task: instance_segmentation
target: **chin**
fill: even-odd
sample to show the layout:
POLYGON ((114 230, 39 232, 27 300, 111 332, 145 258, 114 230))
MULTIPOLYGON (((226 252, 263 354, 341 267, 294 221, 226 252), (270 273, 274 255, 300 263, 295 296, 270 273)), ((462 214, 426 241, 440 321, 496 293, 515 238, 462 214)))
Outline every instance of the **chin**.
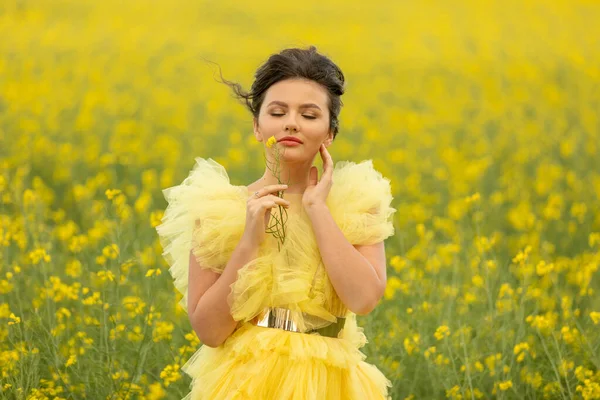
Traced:
POLYGON ((281 156, 281 160, 287 162, 294 162, 306 160, 307 156, 304 151, 294 151, 297 150, 293 148, 291 152, 290 149, 286 149, 285 153, 281 156))
POLYGON ((291 154, 287 153, 289 152, 287 150, 285 155, 284 153, 281 157, 282 160, 287 161, 296 161, 305 158, 303 153, 291 154))

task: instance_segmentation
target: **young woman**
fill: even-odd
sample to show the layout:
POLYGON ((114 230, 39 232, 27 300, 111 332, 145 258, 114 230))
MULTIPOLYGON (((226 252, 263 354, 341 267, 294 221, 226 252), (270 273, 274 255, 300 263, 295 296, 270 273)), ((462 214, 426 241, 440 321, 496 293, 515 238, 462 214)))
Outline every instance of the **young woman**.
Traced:
POLYGON ((245 102, 254 117, 254 137, 264 144, 268 166, 261 178, 245 186, 232 185, 224 168, 212 159, 196 158, 196 165, 182 184, 162 191, 169 204, 157 230, 177 289, 184 295, 180 304, 187 309, 192 328, 204 344, 182 368, 192 378, 191 391, 184 399, 310 399, 353 399, 360 400, 387 399, 391 383, 377 367, 364 361, 366 356, 359 350, 367 341, 362 329, 356 324, 356 314, 365 315, 376 306, 386 287, 386 258, 383 240, 393 234, 390 181, 373 168, 372 161, 334 163, 327 149, 336 137, 345 81, 341 69, 312 46, 307 49, 287 49, 273 55, 258 69, 250 93, 243 92, 238 84, 227 82, 245 102), (280 215, 282 205, 287 215, 284 244, 267 232, 273 214, 280 215), (318 153, 324 166, 320 180, 313 162, 318 153), (280 185, 272 167, 276 161, 282 182, 290 182, 290 186, 280 185), (266 145, 271 137, 278 142, 272 147, 266 145), (283 153, 278 160, 275 149, 283 153))

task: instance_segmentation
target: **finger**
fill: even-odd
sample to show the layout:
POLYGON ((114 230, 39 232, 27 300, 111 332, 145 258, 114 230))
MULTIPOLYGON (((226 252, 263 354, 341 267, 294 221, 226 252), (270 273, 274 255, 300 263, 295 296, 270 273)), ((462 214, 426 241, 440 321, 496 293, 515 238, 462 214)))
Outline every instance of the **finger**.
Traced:
POLYGON ((313 186, 317 184, 318 180, 318 170, 316 166, 312 166, 310 169, 309 174, 309 186, 313 186))
POLYGON ((325 145, 323 143, 320 148, 322 158, 325 163, 332 163, 332 158, 325 145))
POLYGON ((272 192, 277 191, 282 191, 288 188, 288 185, 284 184, 276 184, 272 185, 268 185, 262 188, 255 192, 259 194, 251 194, 250 199, 263 197, 264 196, 272 192))
POLYGON ((271 185, 267 185, 261 189, 267 193, 271 193, 270 192, 283 190, 288 188, 288 185, 284 184, 275 184, 271 185))
POLYGON ((282 205, 288 207, 291 205, 290 201, 274 195, 269 195, 268 198, 270 198, 277 204, 282 205))
POLYGON ((291 205, 290 201, 287 200, 275 195, 267 195, 260 198, 261 203, 260 204, 264 207, 273 207, 278 204, 281 205, 285 206, 289 206, 291 205))
POLYGON ((324 165, 324 169, 322 178, 329 179, 327 180, 332 179, 333 169, 333 162, 332 158, 330 154, 327 150, 325 145, 323 143, 321 146, 321 152, 323 159, 324 165))

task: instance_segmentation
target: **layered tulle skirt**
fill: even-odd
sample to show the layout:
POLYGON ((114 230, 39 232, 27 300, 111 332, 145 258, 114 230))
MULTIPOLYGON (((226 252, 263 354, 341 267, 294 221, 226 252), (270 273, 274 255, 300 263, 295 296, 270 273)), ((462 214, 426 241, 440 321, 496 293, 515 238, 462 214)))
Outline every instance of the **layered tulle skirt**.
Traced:
POLYGON ((355 319, 350 318, 338 338, 286 331, 275 328, 260 327, 245 322, 218 348, 203 346, 194 354, 182 368, 192 378, 191 391, 183 400, 218 400, 231 399, 248 400, 271 399, 284 400, 288 399, 299 400, 365 400, 390 399, 388 392, 391 383, 377 367, 365 361, 366 356, 359 350, 366 342, 362 329, 356 326, 355 319))

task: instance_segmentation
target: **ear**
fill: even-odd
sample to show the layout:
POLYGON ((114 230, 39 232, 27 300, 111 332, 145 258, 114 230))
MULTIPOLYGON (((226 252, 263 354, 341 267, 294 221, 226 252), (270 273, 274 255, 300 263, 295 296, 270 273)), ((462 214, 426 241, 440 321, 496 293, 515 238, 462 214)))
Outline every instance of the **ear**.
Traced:
POLYGON ((323 142, 325 145, 325 147, 329 147, 331 144, 333 140, 333 131, 330 130, 324 142, 323 142))
POLYGON ((253 126, 254 134, 257 140, 257 141, 262 142, 263 140, 262 134, 260 131, 258 123, 258 120, 255 116, 253 119, 253 126))

